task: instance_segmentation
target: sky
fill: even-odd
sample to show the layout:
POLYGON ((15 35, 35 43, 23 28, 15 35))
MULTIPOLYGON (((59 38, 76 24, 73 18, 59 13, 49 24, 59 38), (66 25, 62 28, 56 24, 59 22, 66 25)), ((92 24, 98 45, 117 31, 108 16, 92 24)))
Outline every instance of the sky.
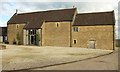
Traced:
POLYGON ((7 26, 7 22, 16 11, 17 8, 19 14, 20 13, 24 13, 29 12, 42 11, 51 10, 58 9, 73 8, 73 6, 77 8, 78 13, 83 13, 98 12, 113 11, 114 9, 115 15, 115 20, 116 21, 115 25, 116 23, 115 28, 116 38, 120 38, 120 23, 119 25, 118 21, 120 18, 120 17, 118 17, 120 14, 118 11, 119 9, 120 11, 120 4, 119 2, 120 0, 74 0, 76 1, 72 0, 67 1, 63 0, 1 0, 0 5, 0 26, 2 27, 7 26))

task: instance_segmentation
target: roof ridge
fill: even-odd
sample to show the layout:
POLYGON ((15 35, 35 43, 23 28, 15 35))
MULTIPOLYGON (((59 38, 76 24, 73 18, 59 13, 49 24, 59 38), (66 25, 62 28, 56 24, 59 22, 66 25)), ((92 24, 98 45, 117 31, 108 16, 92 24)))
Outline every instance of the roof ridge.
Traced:
POLYGON ((106 11, 100 12, 96 12, 84 13, 77 13, 77 15, 88 14, 96 14, 100 13, 98 14, 103 13, 111 13, 115 11, 113 10, 111 11, 106 11))
POLYGON ((30 12, 22 13, 18 13, 18 15, 27 14, 40 13, 45 12, 58 11, 65 10, 69 10, 78 9, 76 8, 68 8, 64 9, 56 9, 52 10, 40 11, 30 12))
POLYGON ((84 26, 87 25, 85 26, 90 25, 88 26, 92 25, 90 26, 95 25, 114 25, 115 24, 114 11, 115 10, 111 11, 101 12, 87 13, 77 14, 77 17, 76 15, 75 21, 73 25, 76 26, 84 26))

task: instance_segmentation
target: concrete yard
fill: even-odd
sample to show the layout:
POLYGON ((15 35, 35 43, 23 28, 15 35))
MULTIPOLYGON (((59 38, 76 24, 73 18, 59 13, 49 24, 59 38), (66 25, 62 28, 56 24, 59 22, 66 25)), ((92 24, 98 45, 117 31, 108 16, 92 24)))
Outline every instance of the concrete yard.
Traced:
POLYGON ((30 69, 34 68, 47 66, 52 65, 64 63, 76 61, 85 59, 99 56, 111 53, 112 52, 114 51, 110 50, 106 50, 94 49, 80 48, 70 47, 72 48, 68 47, 57 47, 45 46, 39 47, 41 46, 26 46, 18 45, 20 46, 14 45, 6 45, 7 49, 1 50, 0 51, 2 55, 1 56, 3 57, 0 57, 0 61, 2 61, 2 70, 15 70, 26 69, 30 69))
MULTIPOLYGON (((120 66, 119 63, 118 62, 118 49, 116 49, 113 53, 106 55, 95 58, 87 59, 88 60, 79 61, 71 63, 59 65, 52 66, 40 68, 29 69, 25 71, 32 70, 116 70, 115 72, 117 72, 118 69, 119 69, 120 69, 120 67, 119 68, 117 67, 119 66, 120 66)), ((94 72, 96 71, 92 71, 94 72)), ((108 72, 110 71, 106 71, 108 72)), ((115 71, 111 71, 113 72, 115 71)))

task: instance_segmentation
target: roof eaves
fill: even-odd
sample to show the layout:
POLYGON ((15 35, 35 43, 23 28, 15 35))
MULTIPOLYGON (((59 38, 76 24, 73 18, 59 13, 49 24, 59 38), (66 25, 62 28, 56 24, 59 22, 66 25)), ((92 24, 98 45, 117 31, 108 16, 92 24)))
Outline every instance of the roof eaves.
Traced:
POLYGON ((80 25, 71 25, 74 26, 99 26, 103 25, 101 26, 106 25, 115 25, 113 24, 86 24, 88 25, 84 24, 85 25, 82 24, 80 25))

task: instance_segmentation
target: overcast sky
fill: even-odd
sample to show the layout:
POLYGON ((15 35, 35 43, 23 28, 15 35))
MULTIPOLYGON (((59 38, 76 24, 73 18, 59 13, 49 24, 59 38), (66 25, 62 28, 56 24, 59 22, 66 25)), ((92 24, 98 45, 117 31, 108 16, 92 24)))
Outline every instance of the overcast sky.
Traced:
MULTIPOLYGON (((7 26, 7 22, 13 14, 14 14, 16 9, 18 9, 18 13, 30 12, 39 11, 44 11, 54 9, 59 9, 72 8, 73 6, 78 8, 77 9, 78 13, 82 13, 95 12, 99 12, 110 11, 114 10, 115 11, 116 27, 116 36, 118 39, 118 27, 120 24, 118 26, 118 15, 119 13, 120 14, 119 12, 118 14, 118 2, 120 0, 76 0, 76 2, 72 0, 69 0, 69 2, 64 0, 1 0, 0 5, 0 26, 7 26)), ((119 31, 120 33, 120 30, 119 31)), ((119 37, 120 39, 120 36, 119 37)))

